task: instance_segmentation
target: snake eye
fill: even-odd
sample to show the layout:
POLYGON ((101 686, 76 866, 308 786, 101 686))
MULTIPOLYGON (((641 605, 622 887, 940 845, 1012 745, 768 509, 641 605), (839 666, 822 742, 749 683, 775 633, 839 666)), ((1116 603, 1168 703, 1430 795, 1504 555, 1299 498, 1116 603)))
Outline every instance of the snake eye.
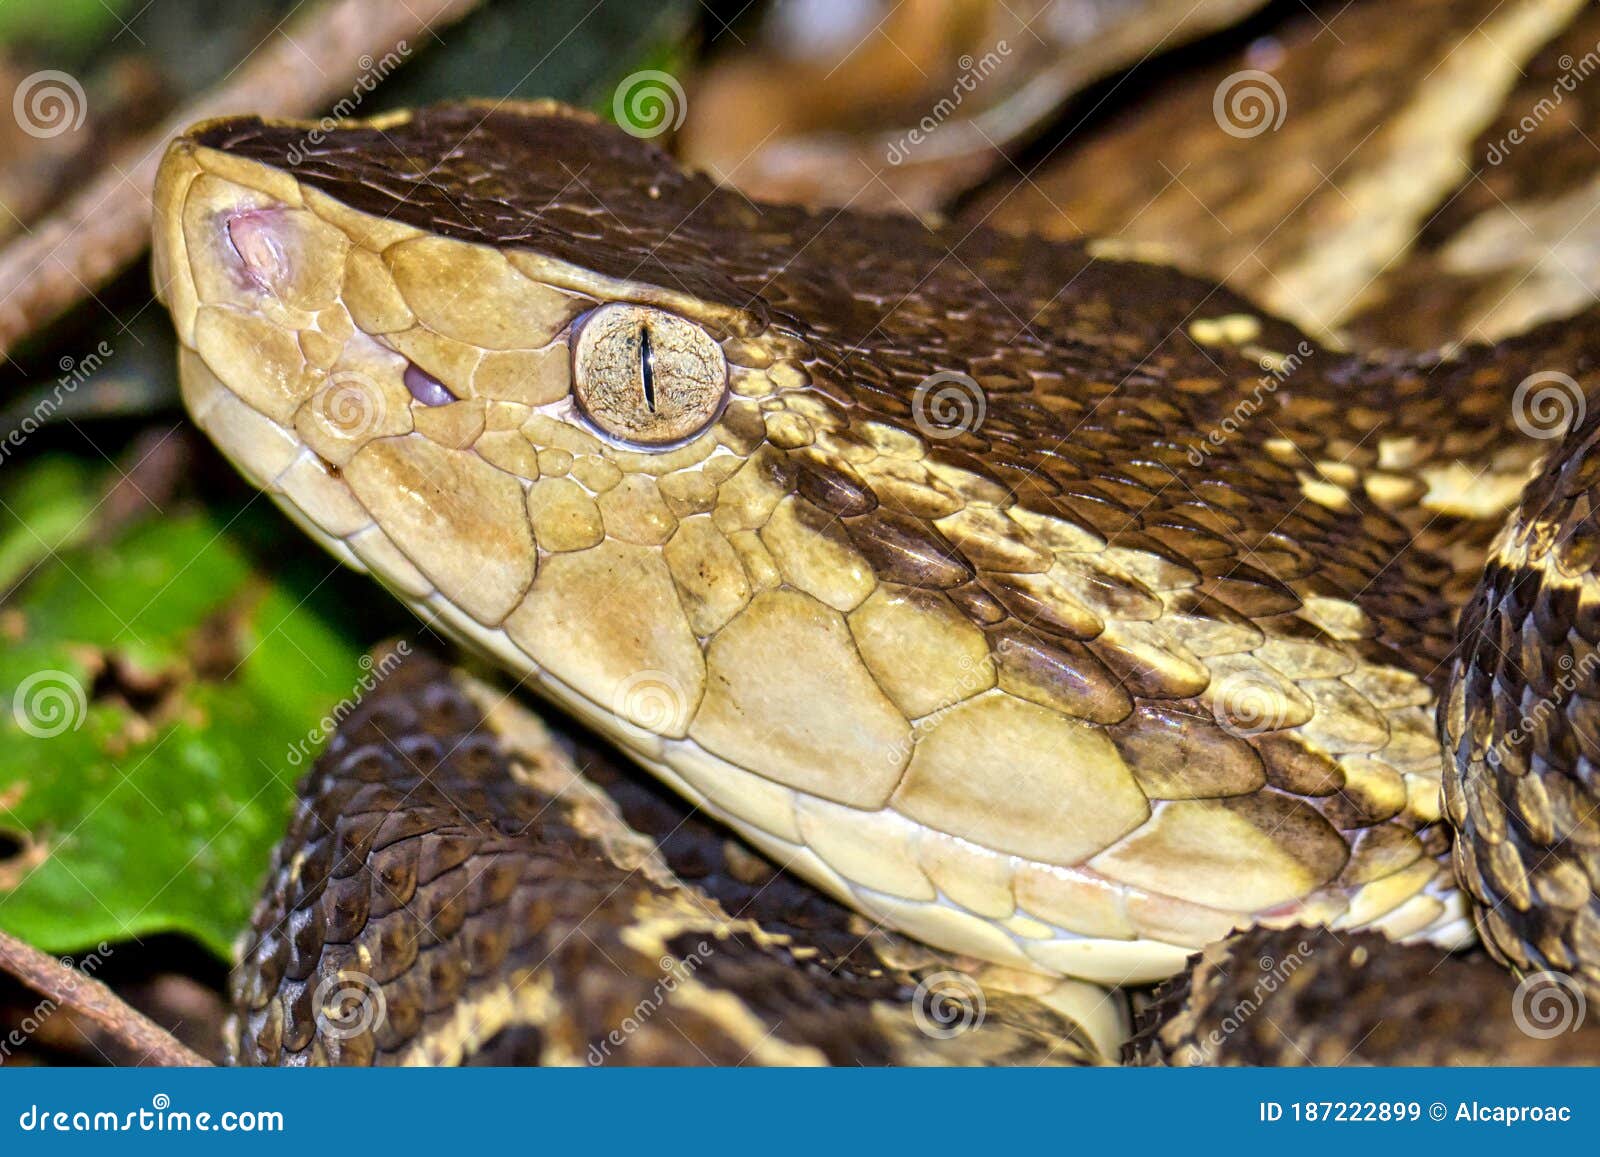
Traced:
POLYGON ((699 433, 717 417, 726 395, 727 366, 720 347, 699 327, 671 313, 628 303, 598 307, 583 322, 574 349, 574 395, 581 410, 601 431, 619 440, 645 446, 663 446, 683 441, 699 433))

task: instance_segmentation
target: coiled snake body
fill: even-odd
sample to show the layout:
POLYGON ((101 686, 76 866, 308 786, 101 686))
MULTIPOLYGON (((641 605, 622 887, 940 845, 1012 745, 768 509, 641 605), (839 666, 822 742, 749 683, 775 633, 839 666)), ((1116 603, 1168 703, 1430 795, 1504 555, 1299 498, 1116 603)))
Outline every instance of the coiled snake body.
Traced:
POLYGON ((245 474, 338 557, 373 574, 425 618, 601 731, 688 800, 862 914, 935 947, 1023 972, 1133 985, 1173 975, 1192 952, 1243 925, 1328 925, 1455 947, 1473 936, 1440 806, 1444 779, 1461 879, 1489 911, 1490 946, 1519 965, 1600 977, 1588 663, 1593 593, 1584 426, 1559 444, 1530 431, 1517 384, 1558 365, 1577 391, 1594 365, 1588 325, 1550 326, 1518 341, 1441 356, 1352 357, 1323 347, 1215 285, 1094 249, 882 217, 755 204, 680 170, 656 148, 559 106, 458 104, 320 131, 245 117, 206 123, 172 146, 158 179, 155 273, 181 339, 183 395, 194 418, 245 474), (1456 662, 1456 616, 1489 556, 1492 560, 1456 662), (1550 464, 1511 523, 1521 488, 1547 453, 1550 464), (1521 723, 1540 695, 1560 722, 1521 723))

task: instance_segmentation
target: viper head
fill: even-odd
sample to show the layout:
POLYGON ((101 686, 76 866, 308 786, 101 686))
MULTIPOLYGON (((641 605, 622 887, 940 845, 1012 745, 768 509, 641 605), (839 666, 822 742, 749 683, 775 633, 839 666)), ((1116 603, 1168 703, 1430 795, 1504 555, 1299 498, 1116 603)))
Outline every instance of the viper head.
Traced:
MULTIPOLYGON (((939 945, 1025 967, 1119 980, 1159 977, 1251 911, 1324 919, 1350 902, 1337 880, 1351 849, 1316 805, 1268 787, 1264 758, 1217 691, 1230 676, 1257 678, 1275 730, 1306 723, 1314 704, 1266 666, 1235 657, 1263 640, 1254 618, 1291 618, 1298 596, 1263 577, 1232 582, 1243 523, 1228 510, 1276 510, 1281 482, 1222 447, 1192 498, 1185 447, 1168 432, 1219 405, 1217 367, 1247 372, 1245 361, 1184 345, 1185 326, 1201 309, 1244 309, 1215 288, 1161 269, 1092 261, 1082 248, 930 229, 912 220, 757 205, 678 168, 657 148, 557 105, 465 105, 325 127, 237 118, 202 125, 173 145, 158 177, 155 276, 180 334, 184 398, 195 419, 242 470, 341 558, 369 570, 454 637, 486 650, 619 740, 672 785, 856 906, 939 945), (1192 750, 1205 753, 1174 799, 1164 776, 1192 750), (1205 871, 1177 870, 1199 846, 1208 849, 1205 871)), ((1345 642, 1318 633, 1314 644, 1351 663, 1345 642)))
MULTIPOLYGON (((571 110, 544 104, 498 108, 460 105, 333 129, 237 118, 201 125, 173 146, 159 175, 155 273, 180 335, 184 398, 195 419, 246 474, 339 556, 369 570, 456 637, 490 650, 651 758, 723 762, 757 794, 774 779, 856 806, 881 806, 911 756, 910 718, 995 684, 984 635, 935 588, 970 583, 975 572, 931 521, 961 508, 954 484, 918 465, 926 442, 915 427, 855 406, 841 381, 881 390, 891 375, 863 350, 882 317, 831 278, 821 245, 807 275, 797 260, 826 220, 795 209, 759 207, 680 170, 660 150, 571 110), (942 672, 910 667, 901 621, 909 614, 955 645, 942 672), (833 301, 831 332, 803 297, 833 301)), ((797 836, 792 809, 773 831, 797 836)))
POLYGON ((327 129, 241 117, 203 124, 173 145, 158 179, 155 273, 181 339, 183 394, 195 419, 248 476, 341 557, 370 569, 427 616, 579 698, 599 716, 616 713, 654 739, 680 740, 720 715, 719 757, 814 780, 842 756, 850 769, 820 794, 855 802, 881 801, 909 757, 909 718, 995 682, 983 634, 934 589, 972 583, 975 571, 931 520, 960 510, 959 487, 985 483, 951 464, 943 477, 921 464, 927 442, 890 378, 932 371, 905 354, 892 369, 878 361, 873 337, 887 317, 835 279, 818 233, 827 220, 791 208, 759 207, 678 168, 657 148, 559 105, 456 106, 327 129), (759 667, 806 642, 785 636, 821 616, 837 627, 842 654, 772 694, 816 718, 786 746, 772 737, 773 700, 750 722, 746 704, 706 713, 706 696, 760 684, 759 667), (843 617, 870 601, 962 632, 941 692, 888 644, 855 646, 843 617), (707 656, 727 625, 763 600, 774 612, 743 651, 724 646, 738 669, 708 689, 707 656), (857 407, 842 383, 883 393, 882 407, 857 407), (831 322, 812 324, 824 299, 831 322))

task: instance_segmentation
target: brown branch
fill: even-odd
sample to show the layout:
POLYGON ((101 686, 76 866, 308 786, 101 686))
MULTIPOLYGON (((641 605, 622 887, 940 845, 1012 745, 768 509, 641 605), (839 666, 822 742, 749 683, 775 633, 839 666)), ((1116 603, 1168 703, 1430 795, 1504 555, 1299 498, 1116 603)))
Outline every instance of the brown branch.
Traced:
POLYGON ((167 142, 197 120, 229 114, 257 113, 269 116, 303 116, 350 92, 355 81, 386 53, 396 52, 402 42, 429 35, 434 26, 450 24, 477 6, 480 0, 328 0, 273 34, 221 85, 180 109, 175 115, 107 163, 99 175, 55 212, 0 252, 0 361, 30 333, 101 287, 138 258, 149 243, 153 178, 167 142))
POLYGON ((100 1027, 141 1059, 140 1065, 188 1067, 209 1067, 210 1063, 114 994, 104 984, 0 930, 0 968, 61 1007, 77 1013, 100 1027))

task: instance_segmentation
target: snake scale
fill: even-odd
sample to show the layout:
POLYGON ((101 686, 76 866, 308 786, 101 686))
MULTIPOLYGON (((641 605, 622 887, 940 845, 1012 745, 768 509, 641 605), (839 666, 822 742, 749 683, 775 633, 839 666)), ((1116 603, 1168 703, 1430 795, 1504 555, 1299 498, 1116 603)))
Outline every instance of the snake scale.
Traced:
MULTIPOLYGON (((759 204, 679 168, 656 147, 559 105, 461 103, 320 129, 241 116, 199 125, 170 148, 156 186, 155 279, 178 332, 185 405, 238 469, 338 558, 376 577, 424 619, 608 738, 692 805, 867 920, 976 966, 1043 984, 1139 985, 1161 980, 1239 927, 1381 933, 1433 962, 1472 941, 1476 900, 1490 950, 1519 969, 1566 969, 1594 992, 1600 970, 1600 840, 1594 779, 1592 419, 1559 443, 1530 434, 1518 384, 1558 366, 1577 388, 1595 378, 1593 326, 1563 323, 1451 355, 1344 355, 1211 283, 1097 248, 868 214, 759 204)), ((402 746, 368 739, 370 759, 318 765, 247 946, 239 984, 248 1059, 337 1059, 317 1032, 315 968, 353 963, 396 982, 383 1058, 452 1058, 488 1042, 457 1013, 488 1000, 502 1024, 538 1023, 550 1057, 581 1054, 581 973, 541 941, 619 868, 551 883, 573 830, 526 831, 527 808, 482 779, 405 786, 373 778, 402 746), (438 827, 460 796, 488 809, 471 830, 382 862, 389 841, 438 827), (486 997, 520 959, 526 983, 486 997), (453 947, 417 954, 453 928, 453 947)), ((881 962, 813 978, 820 1008, 877 1007, 867 1053, 902 1060, 905 973, 881 962)), ((706 987, 712 1003, 799 941, 730 926, 701 909, 673 927, 743 944, 706 987)), ((1022 1013, 998 1021, 994 1055, 1026 1055, 1050 1018, 1022 1013)), ((671 897, 633 876, 613 881, 643 926, 671 897)), ((472 730, 458 719, 423 747, 443 767, 472 730)), ((828 1055, 829 1021, 783 1040, 828 1055)), ((1330 949, 1305 977, 1349 974, 1349 958, 1330 949)), ((1481 961, 1480 982, 1509 990, 1510 976, 1481 961)))

